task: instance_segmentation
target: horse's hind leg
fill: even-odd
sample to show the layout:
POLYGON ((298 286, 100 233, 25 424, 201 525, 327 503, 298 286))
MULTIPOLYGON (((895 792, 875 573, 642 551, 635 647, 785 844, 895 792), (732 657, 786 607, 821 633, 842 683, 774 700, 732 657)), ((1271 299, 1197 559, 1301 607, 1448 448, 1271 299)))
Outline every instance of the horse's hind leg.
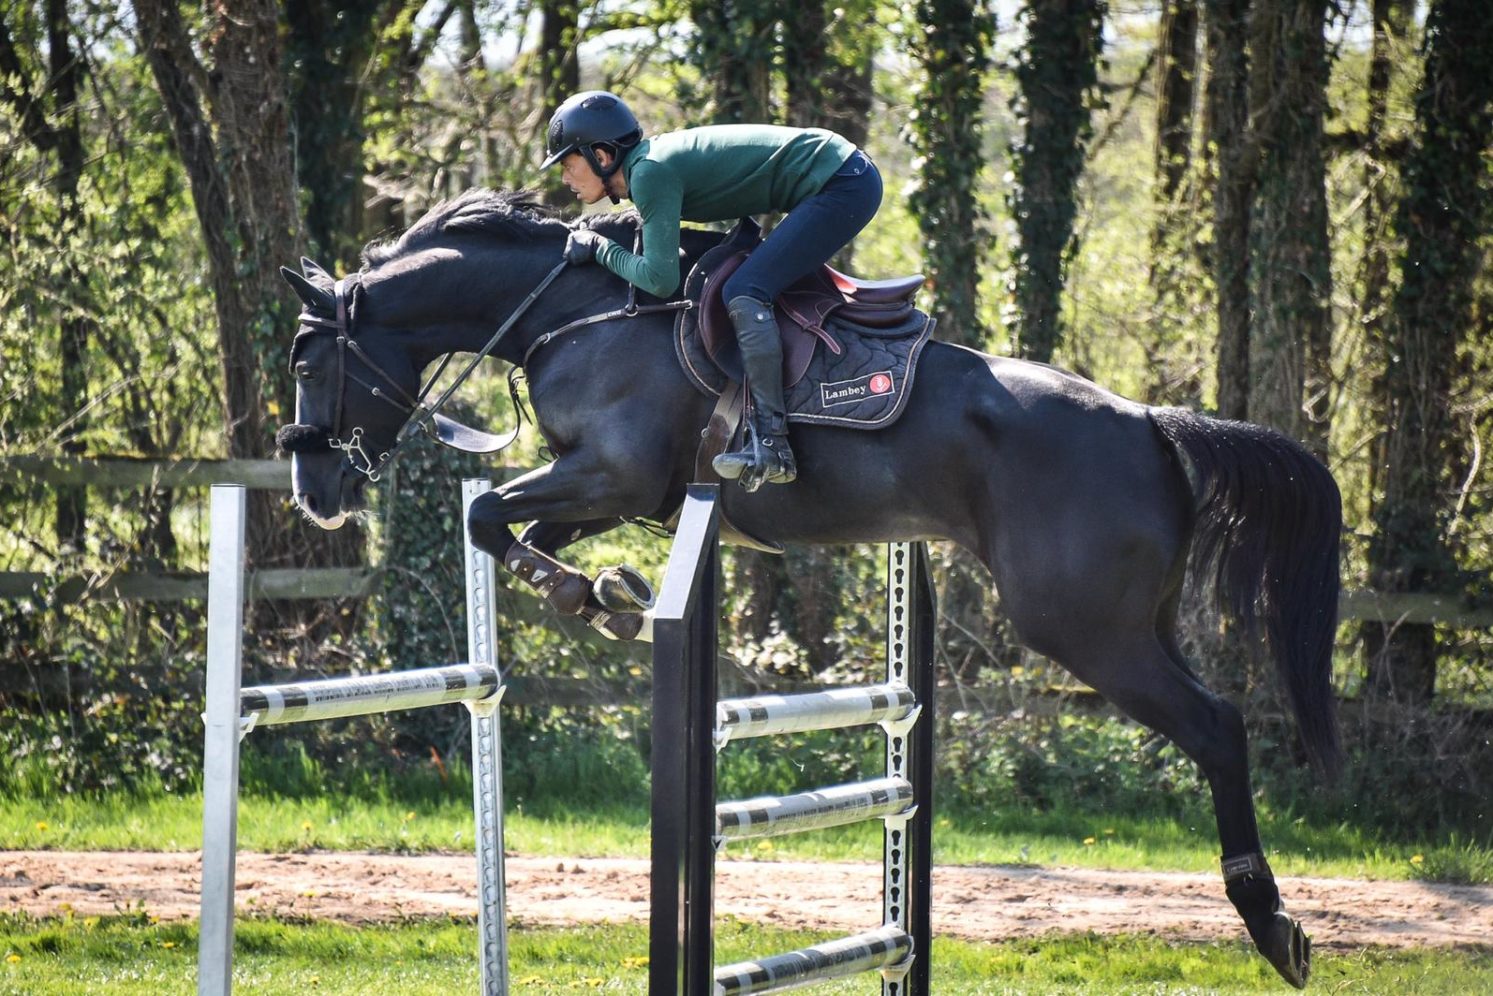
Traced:
POLYGON ((1297 987, 1304 986, 1310 967, 1310 942, 1297 923, 1281 910, 1279 893, 1263 856, 1252 798, 1243 718, 1236 707, 1207 690, 1192 674, 1169 635, 1141 632, 1115 643, 1112 636, 1081 647, 1068 647, 1058 660, 1132 718, 1172 740, 1202 770, 1210 786, 1222 852, 1227 895, 1243 919, 1255 945, 1284 978, 1297 987))

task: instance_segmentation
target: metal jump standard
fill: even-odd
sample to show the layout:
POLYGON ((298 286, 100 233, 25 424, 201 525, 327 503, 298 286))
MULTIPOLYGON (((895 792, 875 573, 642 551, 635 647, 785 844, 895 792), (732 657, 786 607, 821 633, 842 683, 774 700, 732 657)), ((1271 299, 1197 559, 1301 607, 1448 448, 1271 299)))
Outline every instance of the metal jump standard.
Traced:
MULTIPOLYGON (((504 881, 500 726, 497 706, 505 689, 496 662, 492 559, 467 540, 465 557, 469 662, 407 671, 241 689, 243 625, 246 594, 244 563, 245 491, 238 485, 212 487, 204 769, 204 820, 198 996, 228 996, 232 986, 234 896, 240 739, 258 727, 427 707, 459 702, 471 710, 477 857, 479 958, 482 996, 505 996, 508 992, 504 881)), ((488 480, 463 481, 463 508, 492 487, 488 480)))

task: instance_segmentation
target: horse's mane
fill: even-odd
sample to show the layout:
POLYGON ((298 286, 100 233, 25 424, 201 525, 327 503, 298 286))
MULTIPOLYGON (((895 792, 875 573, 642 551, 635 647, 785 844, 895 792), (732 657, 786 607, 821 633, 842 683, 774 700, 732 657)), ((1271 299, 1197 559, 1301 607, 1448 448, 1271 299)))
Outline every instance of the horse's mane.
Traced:
POLYGON ((487 236, 509 242, 559 241, 572 227, 590 227, 630 247, 639 218, 634 210, 613 214, 592 215, 573 223, 566 222, 540 201, 537 193, 529 190, 503 191, 475 188, 434 206, 411 227, 395 239, 369 243, 361 253, 364 267, 379 267, 430 246, 446 237, 457 235, 487 236))

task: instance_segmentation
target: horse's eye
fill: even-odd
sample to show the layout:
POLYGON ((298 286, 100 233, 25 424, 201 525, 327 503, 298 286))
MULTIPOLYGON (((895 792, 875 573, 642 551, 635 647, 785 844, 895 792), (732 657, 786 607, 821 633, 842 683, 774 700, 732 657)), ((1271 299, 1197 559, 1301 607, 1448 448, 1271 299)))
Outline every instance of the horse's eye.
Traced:
POLYGON ((313 368, 308 365, 303 363, 296 366, 296 375, 299 380, 308 382, 318 379, 319 373, 313 368))

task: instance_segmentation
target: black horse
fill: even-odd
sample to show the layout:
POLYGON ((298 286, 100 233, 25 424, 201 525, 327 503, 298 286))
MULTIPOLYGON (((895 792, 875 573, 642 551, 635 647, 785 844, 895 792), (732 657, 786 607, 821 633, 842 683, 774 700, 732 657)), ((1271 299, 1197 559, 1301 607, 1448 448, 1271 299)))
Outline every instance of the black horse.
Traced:
MULTIPOLYGON (((1257 947, 1286 980, 1302 987, 1310 969, 1310 941, 1282 906, 1257 833, 1241 713, 1202 685, 1179 650, 1174 627, 1190 549, 1234 616, 1264 639, 1284 680, 1309 758, 1329 777, 1340 764, 1330 667, 1339 589, 1340 496, 1329 471, 1297 444, 1268 429, 1130 402, 1060 369, 932 342, 901 420, 875 433, 823 426, 794 429, 799 480, 751 493, 725 486, 722 511, 746 535, 778 542, 833 544, 950 539, 975 554, 991 573, 1005 612, 1025 645, 1055 660, 1140 723, 1171 739, 1203 769, 1212 790, 1227 893, 1257 947)), ((634 518, 664 522, 680 507, 713 402, 688 382, 675 357, 671 313, 646 310, 626 318, 627 287, 599 266, 555 270, 569 228, 518 195, 474 191, 436 207, 397 241, 367 249, 362 270, 342 283, 303 260, 304 275, 285 270, 307 308, 292 353, 299 424, 281 432, 292 452, 295 498, 306 514, 328 529, 359 507, 370 476, 413 412, 422 372, 442 355, 480 351, 501 319, 522 312, 493 354, 523 369, 537 423, 556 459, 474 501, 469 519, 475 541, 564 611, 584 613, 615 636, 637 632, 617 607, 643 608, 651 594, 634 575, 598 595, 588 578, 553 558, 561 547, 634 518), (610 316, 542 341, 546 333, 597 314, 610 316), (521 303, 548 276, 553 280, 526 311, 521 303), (517 541, 509 526, 531 522, 517 541)), ((632 219, 613 216, 592 224, 631 245, 632 219)), ((721 236, 687 230, 684 253, 697 257, 721 236)), ((460 435, 463 428, 441 419, 440 433, 460 435)))

